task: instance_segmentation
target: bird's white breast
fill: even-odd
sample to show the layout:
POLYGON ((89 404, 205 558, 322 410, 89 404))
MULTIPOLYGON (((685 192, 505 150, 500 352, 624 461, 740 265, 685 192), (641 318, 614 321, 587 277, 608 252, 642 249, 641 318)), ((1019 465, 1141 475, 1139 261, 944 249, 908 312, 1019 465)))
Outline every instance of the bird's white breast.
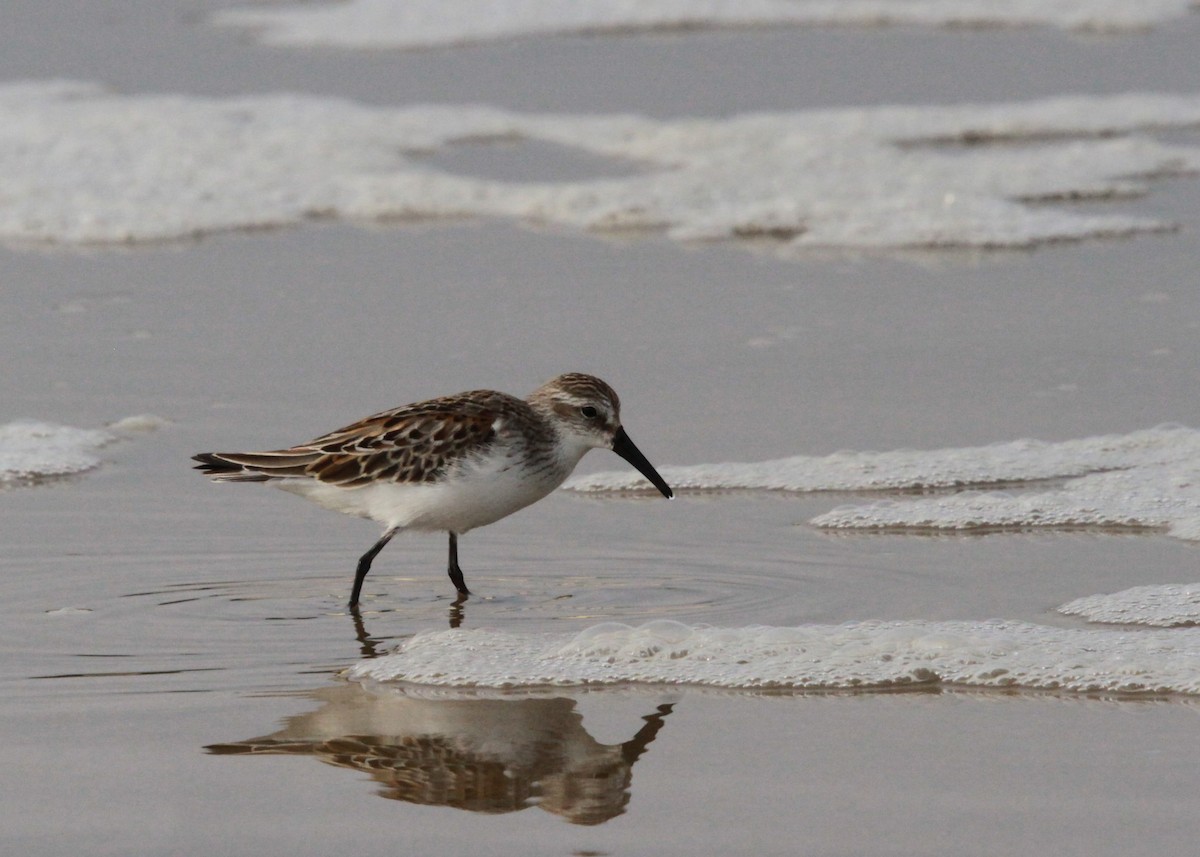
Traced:
POLYGON ((532 467, 517 448, 492 447, 492 454, 469 458, 449 469, 437 481, 417 483, 379 483, 353 488, 344 488, 309 479, 280 481, 280 487, 308 498, 327 508, 375 520, 388 527, 449 531, 460 533, 495 522, 546 496, 566 480, 586 449, 563 449, 541 467, 532 467))

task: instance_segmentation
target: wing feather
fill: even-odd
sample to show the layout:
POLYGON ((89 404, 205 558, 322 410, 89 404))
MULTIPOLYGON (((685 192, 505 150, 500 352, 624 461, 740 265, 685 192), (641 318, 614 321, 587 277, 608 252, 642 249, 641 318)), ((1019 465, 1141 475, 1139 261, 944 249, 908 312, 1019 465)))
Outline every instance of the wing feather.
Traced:
POLYGON ((525 404, 512 397, 490 391, 475 391, 406 406, 377 414, 289 449, 246 453, 206 453, 194 457, 200 469, 219 481, 265 481, 274 479, 305 477, 348 488, 384 481, 396 483, 425 483, 437 480, 448 467, 470 455, 485 450, 494 441, 496 420, 513 406, 525 404))

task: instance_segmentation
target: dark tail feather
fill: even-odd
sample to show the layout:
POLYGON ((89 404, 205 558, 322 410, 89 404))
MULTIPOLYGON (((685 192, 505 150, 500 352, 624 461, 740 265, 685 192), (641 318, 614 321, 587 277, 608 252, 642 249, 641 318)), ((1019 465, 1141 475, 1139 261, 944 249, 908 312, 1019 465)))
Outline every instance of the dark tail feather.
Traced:
POLYGON ((199 462, 194 468, 216 480, 223 481, 236 481, 257 482, 268 481, 271 477, 263 473, 248 472, 242 465, 226 460, 216 453, 202 453, 193 456, 193 460, 199 462))
POLYGON ((193 460, 199 462, 195 468, 217 481, 260 482, 277 478, 303 476, 307 475, 306 467, 321 456, 319 452, 285 450, 276 452, 256 453, 204 453, 193 456, 193 460))

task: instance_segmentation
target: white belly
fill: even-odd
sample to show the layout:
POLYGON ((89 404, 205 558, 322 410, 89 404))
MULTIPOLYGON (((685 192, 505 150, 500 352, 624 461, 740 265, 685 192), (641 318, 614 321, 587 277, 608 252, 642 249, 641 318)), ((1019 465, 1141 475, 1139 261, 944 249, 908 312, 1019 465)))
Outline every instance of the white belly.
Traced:
POLYGON ((309 479, 283 480, 276 484, 285 490, 302 495, 327 508, 375 520, 389 528, 465 533, 472 529, 495 522, 543 498, 562 483, 574 468, 575 462, 569 462, 535 475, 518 466, 490 465, 484 462, 468 470, 453 471, 437 482, 408 484, 382 483, 353 488, 341 488, 309 479))

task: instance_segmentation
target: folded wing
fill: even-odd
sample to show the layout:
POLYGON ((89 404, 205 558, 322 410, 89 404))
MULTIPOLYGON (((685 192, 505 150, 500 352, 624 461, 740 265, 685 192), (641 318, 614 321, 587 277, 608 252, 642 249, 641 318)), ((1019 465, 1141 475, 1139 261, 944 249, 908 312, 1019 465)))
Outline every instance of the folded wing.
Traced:
POLYGON ((495 438, 496 411, 473 405, 470 400, 458 395, 381 413, 294 447, 275 451, 236 453, 204 453, 194 456, 198 469, 217 481, 256 482, 284 479, 308 478, 349 489, 376 482, 417 483, 436 481, 446 468, 467 456, 485 451, 495 438))

